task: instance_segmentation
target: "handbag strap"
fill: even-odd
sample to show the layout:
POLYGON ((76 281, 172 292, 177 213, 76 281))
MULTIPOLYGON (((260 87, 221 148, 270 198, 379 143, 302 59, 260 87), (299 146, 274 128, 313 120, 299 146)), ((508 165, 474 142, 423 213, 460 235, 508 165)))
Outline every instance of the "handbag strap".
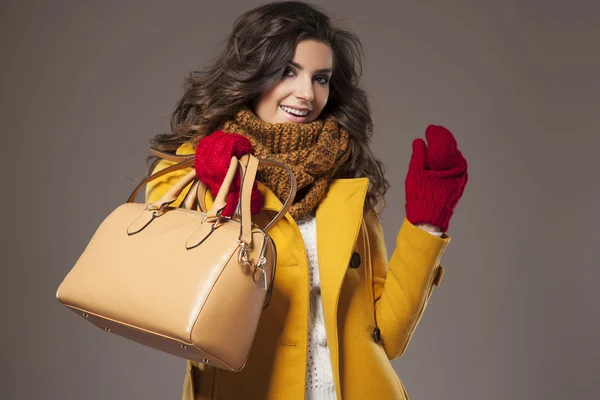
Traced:
MULTIPOLYGON (((289 180, 290 188, 288 195, 282 205, 282 207, 271 221, 262 229, 267 232, 282 219, 291 207, 297 191, 297 186, 294 174, 288 167, 279 161, 268 159, 260 159, 250 154, 246 154, 240 158, 240 165, 243 177, 247 176, 247 169, 251 168, 250 175, 252 179, 242 179, 241 193, 238 206, 240 210, 240 218, 244 215, 251 216, 250 203, 251 194, 257 170, 259 165, 275 168, 282 168, 287 172, 289 180), (242 210, 246 206, 246 211, 242 210)), ((207 190, 204 187, 204 192, 207 190)))
POLYGON ((259 163, 259 160, 255 157, 247 154, 240 158, 239 164, 242 170, 242 175, 243 179, 241 181, 239 203, 239 212, 241 223, 240 235, 237 240, 250 245, 252 236, 251 230, 252 228, 251 215, 251 194, 257 171, 259 163))
POLYGON ((198 186, 200 182, 200 180, 195 177, 190 187, 183 200, 179 206, 179 208, 182 208, 191 210, 195 209, 196 205, 196 199, 195 194, 197 191, 198 186))
POLYGON ((187 154, 181 155, 173 153, 165 152, 151 147, 150 150, 153 154, 159 158, 161 158, 170 161, 177 162, 190 160, 195 158, 195 154, 187 154))
POLYGON ((139 190, 148 183, 166 174, 171 173, 186 168, 193 167, 195 154, 182 155, 161 151, 154 148, 150 148, 151 152, 158 157, 169 161, 176 162, 176 164, 170 166, 147 177, 140 183, 137 186, 130 195, 127 201, 129 203, 134 202, 139 190))
POLYGON ((192 167, 194 166, 194 160, 195 159, 191 158, 170 166, 155 173, 147 177, 140 183, 136 187, 132 192, 127 200, 127 203, 133 203, 140 189, 148 183, 160 177, 169 173, 177 171, 181 169, 192 167))
MULTIPOLYGON (((259 159, 250 154, 246 154, 237 162, 241 170, 241 176, 245 178, 247 170, 247 165, 250 159, 254 158, 258 161, 258 165, 264 165, 268 167, 282 168, 288 173, 290 188, 289 193, 280 210, 275 216, 263 229, 266 233, 282 219, 289 210, 296 195, 297 187, 293 172, 286 166, 278 161, 267 159, 259 159)), ((194 155, 179 155, 160 151, 151 147, 151 152, 155 155, 166 160, 176 162, 177 163, 159 171, 145 178, 132 192, 127 200, 128 204, 134 202, 139 190, 148 183, 166 174, 194 166, 194 155)), ((161 199, 157 200, 154 204, 169 204, 176 200, 179 195, 184 188, 197 177, 193 168, 192 170, 168 191, 161 199)), ((198 184, 196 191, 196 196, 201 207, 205 209, 204 199, 207 187, 203 182, 198 184)), ((252 184, 243 185, 244 179, 242 179, 242 184, 248 192, 245 197, 242 190, 240 200, 244 204, 243 199, 247 199, 248 207, 249 208, 251 193, 256 173, 254 170, 252 180, 252 184)), ((226 193, 223 197, 223 202, 219 203, 221 207, 225 207, 226 193)), ((234 172, 231 181, 236 176, 234 172)), ((245 215, 250 216, 250 210, 245 215)), ((230 170, 233 164, 233 159, 230 168, 230 170)))

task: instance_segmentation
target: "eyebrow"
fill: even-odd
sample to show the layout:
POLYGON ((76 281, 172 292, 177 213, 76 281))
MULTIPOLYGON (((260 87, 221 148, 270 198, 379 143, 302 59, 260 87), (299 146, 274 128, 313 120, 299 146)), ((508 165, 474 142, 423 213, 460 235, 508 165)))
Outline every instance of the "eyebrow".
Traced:
MULTIPOLYGON (((331 73, 333 69, 329 68, 324 68, 326 69, 320 69, 315 71, 315 73, 331 73)), ((305 69, 299 64, 293 61, 289 61, 289 64, 300 70, 301 70, 305 69)))

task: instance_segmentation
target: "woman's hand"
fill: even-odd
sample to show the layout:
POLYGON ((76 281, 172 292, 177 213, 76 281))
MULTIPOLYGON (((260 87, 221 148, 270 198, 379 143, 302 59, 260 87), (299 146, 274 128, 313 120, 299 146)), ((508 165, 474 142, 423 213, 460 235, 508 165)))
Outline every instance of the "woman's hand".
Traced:
MULTIPOLYGON (((215 198, 221 186, 229 168, 232 156, 241 157, 245 154, 252 153, 252 146, 249 140, 244 136, 237 134, 228 133, 218 130, 202 138, 197 145, 195 155, 195 168, 198 178, 202 181, 206 183, 215 198)), ((240 193, 241 180, 238 172, 231 185, 227 199, 226 206, 222 212, 222 216, 231 216, 235 210, 238 204, 240 193)), ((258 191, 256 181, 253 186, 251 197, 251 214, 256 214, 260 212, 262 200, 261 193, 258 191)))
POLYGON ((429 146, 420 138, 413 140, 413 152, 405 182, 406 201, 405 206, 407 219, 416 226, 427 227, 433 229, 437 226, 443 232, 447 231, 450 219, 468 181, 467 161, 457 147, 457 143, 451 132, 442 126, 428 125, 425 135, 429 146))

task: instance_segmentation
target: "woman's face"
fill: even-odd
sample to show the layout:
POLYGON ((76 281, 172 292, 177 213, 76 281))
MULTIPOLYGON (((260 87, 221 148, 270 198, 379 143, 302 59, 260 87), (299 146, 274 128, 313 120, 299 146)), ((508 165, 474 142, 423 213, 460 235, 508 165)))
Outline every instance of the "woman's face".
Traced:
POLYGON ((333 65, 333 56, 331 46, 312 39, 306 39, 297 44, 293 58, 289 63, 281 80, 272 88, 262 93, 255 104, 254 112, 261 120, 271 123, 291 122, 296 123, 308 123, 317 119, 327 103, 329 95, 329 81, 331 77, 333 65))

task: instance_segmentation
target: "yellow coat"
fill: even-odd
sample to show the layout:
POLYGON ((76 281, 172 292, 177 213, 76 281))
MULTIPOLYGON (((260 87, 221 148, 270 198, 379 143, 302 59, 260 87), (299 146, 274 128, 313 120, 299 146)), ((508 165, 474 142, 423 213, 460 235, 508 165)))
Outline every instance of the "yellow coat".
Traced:
MULTIPOLYGON (((449 236, 436 237, 404 220, 396 239, 396 247, 389 262, 380 219, 373 210, 363 217, 363 207, 369 178, 333 179, 326 195, 316 208, 317 248, 324 319, 337 396, 345 400, 386 399, 407 399, 406 390, 389 362, 403 354, 426 306, 434 286, 439 284, 444 271, 439 261, 450 240, 449 236)), ((188 361, 183 387, 183 400, 204 399, 304 399, 309 311, 309 288, 308 263, 301 233, 290 213, 269 231, 278 251, 276 276, 271 303, 262 315, 248 362, 241 372, 228 372, 188 361)), ((162 196, 176 181, 191 169, 186 169, 162 176, 146 187, 146 202, 153 202, 162 196)), ((282 206, 278 198, 265 186, 258 182, 264 201, 263 210, 252 220, 263 227, 282 206)), ((178 149, 177 154, 192 154, 195 150, 187 142, 178 149)), ((162 160, 154 170, 160 170, 174 163, 162 160)), ((207 190, 207 208, 212 205, 212 197, 207 190)), ((181 203, 182 195, 174 205, 181 203)))

